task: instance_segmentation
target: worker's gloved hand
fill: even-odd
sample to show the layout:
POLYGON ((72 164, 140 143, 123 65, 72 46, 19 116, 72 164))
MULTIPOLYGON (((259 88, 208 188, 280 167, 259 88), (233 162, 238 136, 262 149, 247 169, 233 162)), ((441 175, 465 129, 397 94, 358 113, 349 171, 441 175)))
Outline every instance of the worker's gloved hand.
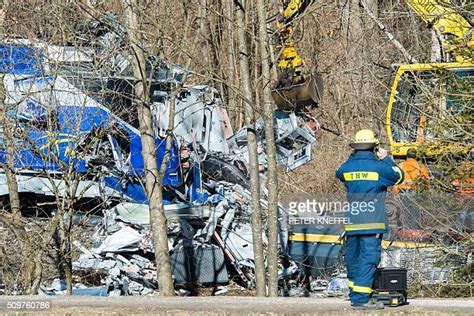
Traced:
POLYGON ((382 148, 378 148, 376 152, 377 157, 381 160, 385 158, 386 156, 387 158, 387 150, 386 150, 382 148))

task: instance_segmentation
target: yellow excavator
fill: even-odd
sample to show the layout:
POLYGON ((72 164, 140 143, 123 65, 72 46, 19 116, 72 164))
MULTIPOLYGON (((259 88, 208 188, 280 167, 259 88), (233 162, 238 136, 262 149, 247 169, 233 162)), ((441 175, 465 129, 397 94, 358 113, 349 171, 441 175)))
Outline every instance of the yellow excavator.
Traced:
POLYGON ((317 107, 322 100, 322 95, 323 83, 320 75, 310 72, 305 65, 304 61, 297 51, 293 37, 294 33, 294 22, 309 6, 315 2, 315 0, 283 0, 280 9, 281 11, 277 23, 280 39, 283 43, 283 47, 278 62, 278 75, 277 82, 272 91, 272 96, 279 110, 299 112, 307 108, 317 107))
POLYGON ((409 148, 417 148, 424 151, 427 156, 434 156, 449 151, 472 151, 472 136, 474 121, 474 25, 446 0, 406 0, 407 4, 435 31, 440 39, 443 60, 424 64, 404 64, 395 66, 396 71, 393 77, 389 99, 386 123, 389 140, 393 155, 399 157, 405 156, 409 148), (469 146, 469 136, 471 141, 469 146))
POLYGON ((443 156, 465 157, 469 159, 462 158, 458 168, 463 179, 455 179, 458 191, 463 192, 474 193, 474 179, 472 159, 474 150, 474 23, 447 0, 404 0, 436 33, 441 45, 441 59, 435 62, 422 64, 404 64, 396 66, 389 97, 386 121, 387 133, 392 153, 396 158, 404 158, 410 148, 414 148, 424 156, 435 161, 443 156))

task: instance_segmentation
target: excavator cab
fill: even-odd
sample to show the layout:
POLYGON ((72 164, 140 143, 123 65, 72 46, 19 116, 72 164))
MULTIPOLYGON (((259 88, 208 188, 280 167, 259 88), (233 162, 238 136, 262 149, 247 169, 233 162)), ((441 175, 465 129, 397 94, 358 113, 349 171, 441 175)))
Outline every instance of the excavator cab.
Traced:
POLYGON ((442 63, 401 65, 396 71, 392 85, 388 107, 386 123, 390 146, 394 156, 404 157, 409 148, 419 148, 428 156, 435 156, 448 152, 466 153, 473 151, 474 101, 474 64, 465 63, 442 63))

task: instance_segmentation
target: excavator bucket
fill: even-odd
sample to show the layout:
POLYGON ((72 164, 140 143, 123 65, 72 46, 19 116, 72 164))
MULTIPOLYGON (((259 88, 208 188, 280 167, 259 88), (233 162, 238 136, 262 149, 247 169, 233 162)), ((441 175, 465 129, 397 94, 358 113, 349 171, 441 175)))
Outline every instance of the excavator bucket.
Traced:
POLYGON ((317 107, 322 100, 323 84, 322 77, 318 74, 313 74, 311 75, 307 75, 304 82, 293 85, 282 85, 280 84, 275 87, 272 92, 272 96, 279 110, 298 112, 307 107, 317 107))

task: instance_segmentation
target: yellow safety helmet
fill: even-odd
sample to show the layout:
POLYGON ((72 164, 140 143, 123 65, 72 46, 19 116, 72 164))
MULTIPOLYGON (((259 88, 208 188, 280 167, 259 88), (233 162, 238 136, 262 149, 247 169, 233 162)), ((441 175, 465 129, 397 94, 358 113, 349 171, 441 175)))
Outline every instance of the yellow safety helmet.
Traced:
POLYGON ((365 150, 370 149, 375 147, 379 144, 379 140, 376 137, 375 133, 371 130, 367 129, 362 129, 364 130, 361 130, 356 133, 354 141, 350 144, 351 147, 357 150, 365 150))

